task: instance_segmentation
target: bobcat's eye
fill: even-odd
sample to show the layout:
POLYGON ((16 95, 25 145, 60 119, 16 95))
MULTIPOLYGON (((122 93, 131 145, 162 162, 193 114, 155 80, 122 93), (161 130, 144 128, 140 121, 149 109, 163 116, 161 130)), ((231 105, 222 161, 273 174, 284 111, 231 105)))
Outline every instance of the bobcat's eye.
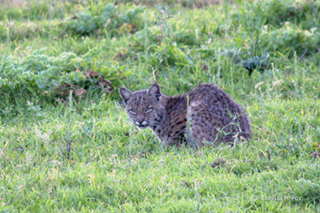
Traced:
POLYGON ((135 115, 136 115, 136 110, 132 109, 128 111, 130 112, 128 113, 135 115))
POLYGON ((146 109, 145 112, 146 113, 150 113, 150 112, 154 110, 152 109, 154 108, 150 107, 146 109))

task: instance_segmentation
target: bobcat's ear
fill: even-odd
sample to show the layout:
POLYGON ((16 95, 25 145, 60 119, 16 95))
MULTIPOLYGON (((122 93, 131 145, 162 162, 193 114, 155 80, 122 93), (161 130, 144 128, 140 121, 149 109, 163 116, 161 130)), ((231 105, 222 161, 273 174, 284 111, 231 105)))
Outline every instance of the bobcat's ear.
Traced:
POLYGON ((161 95, 160 88, 160 87, 156 82, 155 85, 154 83, 148 91, 148 95, 151 96, 155 96, 158 101, 161 95))
POLYGON ((133 93, 129 90, 127 88, 121 87, 120 86, 119 91, 120 95, 122 98, 125 105, 126 105, 128 101, 132 95, 133 93))

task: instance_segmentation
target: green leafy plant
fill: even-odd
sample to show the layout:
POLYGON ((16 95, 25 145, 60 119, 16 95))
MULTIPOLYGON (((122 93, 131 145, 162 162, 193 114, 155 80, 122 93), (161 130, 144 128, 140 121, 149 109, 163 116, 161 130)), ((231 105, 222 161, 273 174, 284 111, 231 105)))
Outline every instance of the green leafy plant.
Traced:
POLYGON ((261 36, 261 45, 263 46, 271 52, 277 51, 282 52, 290 50, 290 54, 289 56, 293 57, 294 51, 300 56, 306 52, 307 55, 319 52, 318 47, 320 44, 320 33, 317 28, 313 28, 309 30, 303 30, 289 23, 279 29, 271 30, 267 33, 264 32, 261 36))
POLYGON ((2 67, 2 71, 0 74, 0 87, 2 91, 16 90, 17 91, 26 89, 33 92, 38 92, 47 90, 51 90, 62 83, 69 83, 78 82, 85 79, 83 73, 75 71, 84 67, 85 61, 72 53, 63 53, 58 57, 50 57, 41 53, 41 51, 36 51, 29 56, 22 60, 12 57, 2 57, 0 60, 0 67, 2 67))
POLYGON ((304 29, 308 29, 318 27, 319 23, 317 21, 320 17, 318 12, 320 5, 318 1, 306 1, 290 0, 288 1, 275 0, 271 1, 267 1, 265 7, 266 9, 264 15, 266 18, 266 24, 274 26, 283 26, 287 22, 294 23, 300 25, 304 29))
POLYGON ((64 22, 61 27, 64 31, 62 33, 82 36, 98 34, 100 30, 106 31, 111 36, 115 36, 120 34, 119 28, 122 26, 128 28, 129 31, 134 32, 140 27, 140 22, 135 21, 138 19, 138 14, 144 12, 142 7, 129 6, 117 5, 110 3, 106 4, 106 3, 99 2, 98 4, 92 2, 89 8, 80 8, 76 15, 64 22))
POLYGON ((251 75, 254 69, 258 69, 259 71, 263 71, 268 68, 268 67, 270 63, 268 60, 269 56, 270 55, 266 53, 266 54, 260 56, 256 56, 246 59, 248 60, 243 60, 242 65, 243 63, 244 68, 248 70, 249 71, 249 75, 251 75))

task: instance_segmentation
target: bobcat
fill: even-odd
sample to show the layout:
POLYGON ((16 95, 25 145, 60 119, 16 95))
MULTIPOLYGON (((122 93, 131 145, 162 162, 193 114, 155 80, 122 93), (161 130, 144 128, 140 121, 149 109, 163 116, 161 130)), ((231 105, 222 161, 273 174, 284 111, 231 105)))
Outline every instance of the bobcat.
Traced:
POLYGON ((202 84, 185 94, 170 97, 165 95, 160 92, 160 86, 156 83, 148 90, 142 90, 134 92, 122 87, 118 89, 126 107, 127 114, 134 124, 142 129, 149 127, 153 130, 158 138, 163 142, 166 147, 169 145, 178 145, 185 143, 195 147, 200 147, 206 144, 218 144, 239 141, 251 139, 251 124, 248 116, 241 105, 237 103, 225 92, 215 85, 206 83, 202 84))

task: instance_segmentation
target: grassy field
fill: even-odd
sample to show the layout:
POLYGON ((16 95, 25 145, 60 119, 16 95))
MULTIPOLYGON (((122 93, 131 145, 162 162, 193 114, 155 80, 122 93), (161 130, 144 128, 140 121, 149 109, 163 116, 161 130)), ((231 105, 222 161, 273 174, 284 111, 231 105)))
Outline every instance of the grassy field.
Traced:
POLYGON ((69 0, 44 1, 0 0, 0 208, 0 212, 320 212, 320 88, 319 84, 320 74, 320 1, 288 0, 257 1, 233 0, 208 0, 118 1, 114 2, 69 0), (253 139, 249 142, 230 147, 225 146, 211 147, 194 150, 189 147, 170 147, 167 151, 150 130, 139 131, 129 120, 120 101, 117 87, 124 86, 132 90, 145 89, 156 81, 161 85, 163 94, 171 95, 183 93, 204 82, 217 84, 248 110, 252 123, 253 139))

